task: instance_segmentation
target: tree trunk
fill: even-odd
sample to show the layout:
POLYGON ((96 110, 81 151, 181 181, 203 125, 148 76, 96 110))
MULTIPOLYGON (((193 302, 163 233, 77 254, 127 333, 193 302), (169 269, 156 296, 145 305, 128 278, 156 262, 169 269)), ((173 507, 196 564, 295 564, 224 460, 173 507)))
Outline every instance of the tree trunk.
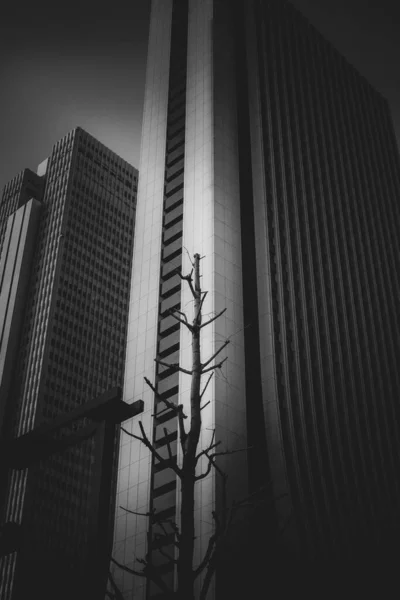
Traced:
MULTIPOLYGON (((179 551, 178 570, 178 596, 179 600, 194 600, 194 579, 192 566, 193 562, 195 532, 194 519, 194 476, 190 477, 187 471, 183 476, 182 480, 181 497, 181 534, 179 551)), ((186 465, 186 469, 192 470, 191 465, 186 465)))
MULTIPOLYGON (((217 364, 212 364, 221 351, 230 343, 227 339, 217 351, 202 364, 201 359, 201 328, 209 325, 224 313, 226 308, 202 324, 202 306, 207 293, 201 290, 200 281, 200 255, 195 253, 191 274, 184 276, 180 273, 181 278, 188 283, 194 300, 194 316, 192 324, 189 323, 185 313, 171 308, 171 315, 180 323, 186 326, 191 333, 192 347, 192 370, 185 369, 178 363, 170 363, 155 358, 156 362, 168 368, 173 368, 191 376, 190 403, 190 421, 189 432, 185 428, 184 421, 189 415, 185 415, 182 404, 177 405, 162 396, 151 382, 145 377, 145 381, 160 402, 163 402, 168 410, 175 412, 178 419, 179 438, 182 451, 182 465, 180 466, 173 460, 171 447, 168 445, 170 460, 165 459, 151 443, 142 424, 139 420, 141 435, 136 435, 121 428, 124 433, 142 442, 151 452, 155 460, 165 468, 173 469, 180 480, 180 526, 172 519, 167 519, 176 535, 175 542, 178 548, 177 556, 172 556, 161 547, 157 550, 166 558, 170 565, 177 565, 177 585, 175 590, 170 590, 163 580, 162 575, 148 560, 140 559, 145 568, 139 572, 112 559, 113 563, 132 575, 142 576, 153 582, 165 593, 165 597, 181 600, 194 600, 194 582, 206 570, 201 592, 201 599, 205 600, 216 568, 219 537, 224 534, 226 510, 222 511, 222 521, 213 513, 216 525, 215 532, 208 541, 208 546, 203 558, 194 570, 193 565, 195 538, 195 487, 197 482, 207 477, 213 467, 224 475, 215 463, 214 458, 231 452, 213 452, 220 442, 214 441, 215 429, 208 447, 203 449, 198 454, 198 447, 202 425, 201 412, 201 401, 213 373, 209 377, 201 393, 201 378, 203 374, 220 368, 227 358, 217 364), (208 465, 201 474, 196 474, 197 461, 202 457, 208 458, 208 465)), ((137 513, 127 510, 144 517, 154 517, 154 510, 147 513, 137 513)), ((162 518, 159 523, 167 538, 169 534, 162 525, 162 518)))
POLYGON ((183 457, 181 487, 181 532, 178 565, 178 600, 194 600, 194 583, 193 562, 195 535, 194 512, 194 501, 196 456, 201 428, 200 394, 201 382, 200 328, 201 324, 201 295, 199 265, 200 259, 199 254, 194 254, 194 313, 192 339, 192 373, 190 403, 191 411, 190 429, 183 450, 183 457))

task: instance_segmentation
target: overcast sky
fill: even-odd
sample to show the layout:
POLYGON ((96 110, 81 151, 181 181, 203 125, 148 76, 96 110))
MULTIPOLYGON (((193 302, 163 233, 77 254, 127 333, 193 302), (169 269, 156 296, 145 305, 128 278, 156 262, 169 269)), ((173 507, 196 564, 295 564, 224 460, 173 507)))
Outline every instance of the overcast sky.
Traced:
MULTIPOLYGON (((33 169, 49 154, 54 143, 78 124, 138 168, 150 4, 150 0, 100 2, 72 0, 60 3, 44 3, 31 1, 24 6, 16 2, 3 9, 0 27, 0 187, 25 167, 33 169)), ((400 139, 400 0, 291 0, 310 20, 390 102, 397 132, 400 139)))

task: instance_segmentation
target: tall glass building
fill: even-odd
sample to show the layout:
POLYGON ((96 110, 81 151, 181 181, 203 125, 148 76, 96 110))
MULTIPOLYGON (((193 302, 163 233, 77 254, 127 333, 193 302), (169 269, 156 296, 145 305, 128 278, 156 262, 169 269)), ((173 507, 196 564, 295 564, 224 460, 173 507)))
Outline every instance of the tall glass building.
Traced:
MULTIPOLYGON (((149 43, 124 394, 125 401, 144 398, 143 426, 160 451, 167 453, 167 439, 180 459, 174 414, 161 411, 143 378, 148 377, 168 399, 187 405, 190 381, 186 374, 154 365, 155 356, 190 369, 189 334, 167 313, 171 306, 190 313, 190 294, 175 270, 190 271, 188 254, 201 253, 202 288, 208 292, 203 311, 211 315, 226 307, 224 315, 203 331, 202 354, 205 360, 228 338, 227 363, 206 390, 202 442, 205 448, 213 432, 227 450, 250 445, 247 458, 237 453, 220 462, 228 477, 230 498, 240 498, 259 488, 269 491, 255 523, 258 550, 252 554, 263 583, 281 566, 283 586, 297 564, 297 575, 313 564, 311 579, 330 564, 332 574, 372 563, 398 534, 400 489, 399 326, 400 259, 399 155, 387 101, 288 3, 275 0, 153 0, 149 43)), ((166 517, 179 519, 179 486, 172 472, 158 468, 141 442, 123 434, 121 442, 116 506, 143 513, 152 508, 166 517)), ((146 553, 171 589, 175 586, 174 564, 163 556, 174 552, 173 538, 163 555, 159 550, 155 527, 144 517, 116 508, 114 559, 132 569, 146 553)), ((197 565, 204 554, 212 527, 211 511, 221 503, 221 485, 215 472, 198 484, 196 500, 197 565)), ((244 569, 232 569, 228 578, 221 566, 209 598, 235 597, 235 589, 251 589, 253 575, 240 576, 244 569)), ((126 598, 164 598, 160 589, 115 567, 114 575, 126 598)), ((128 424, 138 434, 137 418, 128 424)))
MULTIPOLYGON (((85 404, 111 388, 122 385, 125 352, 138 171, 79 127, 55 144, 48 159, 38 166, 37 174, 26 170, 5 186, 1 202, 0 377, 1 400, 0 421, 2 442, 16 438, 85 404)), ((78 597, 79 592, 78 573, 85 571, 90 550, 93 506, 93 465, 95 461, 95 438, 85 437, 61 453, 56 453, 33 464, 29 468, 11 470, 1 492, 2 523, 15 523, 21 527, 23 542, 17 551, 9 552, 0 559, 0 598, 64 597, 68 588, 78 597)), ((66 426, 59 434, 78 432, 66 426)))

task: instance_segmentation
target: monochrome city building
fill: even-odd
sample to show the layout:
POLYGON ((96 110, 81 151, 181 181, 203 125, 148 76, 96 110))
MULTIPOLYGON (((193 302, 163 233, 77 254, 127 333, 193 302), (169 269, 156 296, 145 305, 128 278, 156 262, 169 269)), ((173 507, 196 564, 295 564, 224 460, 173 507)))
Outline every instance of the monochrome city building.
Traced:
MULTIPOLYGON (((138 171, 79 127, 56 143, 50 155, 38 168, 36 173, 26 169, 5 186, 0 205, 0 283, 0 419, 2 450, 13 447, 5 444, 47 423, 53 423, 61 415, 71 414, 108 390, 122 385, 125 352, 138 171)), ((97 514, 93 504, 94 468, 98 451, 94 435, 79 436, 79 429, 90 422, 87 416, 80 421, 64 422, 57 431, 58 440, 71 433, 77 435, 76 443, 60 452, 41 456, 29 468, 1 469, 1 526, 20 526, 22 543, 4 552, 0 560, 0 598, 60 597, 69 584, 78 598, 76 573, 84 571, 87 566, 93 515, 97 514)), ((24 467, 34 449, 32 445, 21 458, 24 467)), ((110 536, 113 522, 99 524, 110 536)), ((108 491, 110 504, 115 494, 108 491)))
MULTIPOLYGON (((105 588, 108 567, 93 560, 95 532, 103 531, 104 556, 112 556, 111 574, 125 600, 167 599, 158 586, 130 573, 145 556, 172 591, 176 584, 174 535, 160 539, 158 526, 144 515, 149 512, 179 523, 180 492, 174 471, 156 463, 143 443, 121 431, 106 437, 106 404, 120 397, 113 390, 123 385, 123 416, 113 417, 112 427, 123 420, 125 430, 138 435, 139 421, 160 455, 180 457, 175 413, 156 400, 144 377, 148 378, 163 397, 189 411, 190 375, 155 363, 155 358, 191 370, 190 333, 169 314, 172 307, 192 317, 192 296, 178 272, 189 273, 193 254, 199 253, 205 316, 226 312, 202 330, 201 359, 207 360, 229 339, 224 366, 216 371, 205 392, 200 450, 207 448, 214 435, 225 451, 248 450, 223 456, 218 464, 227 476, 228 503, 250 496, 256 498, 257 510, 245 513, 234 530, 207 599, 254 597, 266 582, 298 586, 301 576, 312 580, 322 573, 330 583, 359 564, 365 575, 398 539, 400 487, 400 312, 400 160, 388 103, 293 6, 282 0, 152 0, 141 149, 140 173, 78 127, 58 143, 36 172, 26 169, 3 188, 0 213, 0 597, 9 600, 31 597, 73 597, 88 571, 105 588), (97 465, 108 437, 108 488, 99 484, 97 465), (140 417, 132 409, 139 400, 145 407, 140 417)), ((213 511, 222 508, 222 488, 219 474, 213 470, 195 486, 196 567, 204 556, 213 527, 213 511)))
MULTIPOLYGON (((278 0, 152 0, 151 16, 124 386, 124 401, 144 400, 144 414, 128 421, 127 430, 139 434, 138 420, 160 452, 168 452, 167 440, 179 460, 176 417, 159 404, 144 380, 146 376, 167 399, 188 406, 190 376, 155 364, 155 357, 190 369, 190 335, 168 312, 172 306, 191 315, 191 295, 175 270, 190 271, 190 256, 200 253, 202 289, 208 291, 203 312, 212 316, 226 307, 226 313, 202 331, 202 358, 207 359, 229 338, 228 359, 205 391, 201 448, 207 447, 213 433, 227 451, 250 446, 250 451, 225 457, 221 464, 227 475, 230 500, 268 487, 269 499, 264 508, 265 522, 257 525, 264 549, 273 540, 283 560, 304 558, 304 564, 342 564, 384 547, 390 532, 397 531, 400 482, 399 327, 400 257, 399 155, 387 101, 288 3, 278 0)), ((120 564, 137 569, 136 559, 147 557, 160 571, 167 586, 175 586, 174 564, 157 551, 156 531, 142 514, 152 510, 179 522, 179 486, 173 471, 155 465, 148 450, 140 441, 121 433, 113 556, 120 564)), ((214 471, 196 486, 196 565, 204 554, 212 528, 212 510, 220 504, 221 485, 214 471)), ((114 578, 127 599, 163 598, 160 588, 113 565, 114 578)), ((210 598, 230 597, 228 579, 218 574, 210 598)), ((230 586, 238 585, 242 569, 230 570, 230 586)), ((171 539, 163 554, 173 556, 174 545, 171 539)))

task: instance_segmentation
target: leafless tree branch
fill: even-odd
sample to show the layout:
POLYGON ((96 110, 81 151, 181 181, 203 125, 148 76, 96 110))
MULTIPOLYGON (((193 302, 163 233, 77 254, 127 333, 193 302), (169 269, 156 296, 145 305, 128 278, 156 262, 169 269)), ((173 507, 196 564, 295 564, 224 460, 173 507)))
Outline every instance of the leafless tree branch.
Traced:
POLYGON ((212 437, 210 443, 211 444, 213 444, 215 439, 215 427, 213 430, 212 437))
POLYGON ((139 421, 139 426, 141 430, 142 437, 138 436, 127 431, 125 428, 121 427, 121 430, 131 437, 140 441, 147 447, 155 458, 162 464, 166 467, 172 468, 177 475, 181 478, 181 471, 177 464, 173 462, 168 461, 161 456, 154 447, 149 440, 146 435, 141 421, 139 421))
POLYGON ((160 552, 160 554, 166 558, 167 558, 168 561, 173 564, 177 564, 179 562, 174 558, 172 557, 160 547, 156 549, 160 552))
POLYGON ((182 275, 182 273, 179 273, 180 278, 183 280, 187 281, 193 297, 195 300, 197 297, 197 295, 195 290, 193 286, 193 278, 192 280, 193 268, 190 273, 191 274, 186 275, 182 275))
MULTIPOLYGON (((227 476, 218 465, 219 457, 244 450, 244 449, 222 452, 216 451, 221 443, 215 440, 215 429, 207 448, 198 453, 198 448, 202 424, 202 411, 210 402, 200 405, 216 369, 221 369, 227 358, 214 365, 215 360, 231 341, 227 338, 218 350, 202 365, 201 360, 201 329, 212 323, 226 312, 226 309, 207 316, 207 321, 202 324, 202 312, 207 293, 202 291, 199 263, 201 259, 199 254, 194 254, 191 273, 184 275, 179 267, 174 272, 187 283, 194 301, 193 320, 190 325, 187 315, 178 308, 173 308, 165 313, 171 315, 177 322, 186 326, 192 334, 192 369, 183 369, 179 364, 156 358, 154 362, 168 369, 180 371, 191 376, 190 401, 190 423, 185 431, 184 421, 187 417, 184 413, 182 404, 178 405, 163 397, 145 376, 145 381, 154 394, 158 411, 162 402, 165 407, 161 412, 155 412, 155 418, 169 409, 178 419, 178 433, 182 451, 182 463, 179 467, 173 454, 171 438, 166 427, 163 428, 167 448, 161 452, 152 445, 144 430, 143 423, 139 421, 140 435, 134 435, 122 428, 125 433, 140 441, 149 449, 154 459, 163 466, 172 468, 182 481, 180 527, 173 520, 160 518, 154 510, 146 513, 139 513, 125 509, 129 513, 150 517, 154 526, 153 539, 159 541, 158 548, 153 548, 144 559, 136 559, 140 564, 144 565, 143 571, 136 574, 149 578, 167 594, 175 597, 168 589, 159 572, 152 564, 151 555, 157 551, 169 562, 177 565, 178 587, 178 596, 184 600, 194 597, 193 584, 195 578, 206 571, 201 591, 201 600, 205 600, 216 567, 219 554, 222 550, 222 541, 236 510, 247 507, 249 503, 243 502, 226 511, 226 486, 227 476), (194 545, 196 537, 194 514, 195 501, 194 486, 196 482, 207 477, 213 467, 223 480, 222 495, 222 503, 223 509, 220 515, 213 513, 215 528, 210 538, 203 559, 194 571, 193 567, 194 545), (203 474, 196 476, 197 463, 203 456, 207 457, 208 463, 203 474), (178 549, 176 556, 168 550, 167 543, 175 545, 178 549), (201 392, 201 375, 210 373, 201 392)), ((121 565, 127 571, 135 575, 135 570, 121 565)))
POLYGON ((195 578, 199 576, 209 563, 215 546, 217 542, 219 533, 215 532, 209 539, 208 546, 203 559, 200 564, 194 572, 194 576, 195 578))
POLYGON ((124 600, 123 596, 116 583, 110 570, 108 576, 111 585, 114 591, 114 595, 115 594, 113 597, 110 593, 110 598, 114 598, 117 600, 124 600))
POLYGON ((111 556, 111 561, 122 570, 131 574, 150 579, 160 587, 165 593, 170 594, 171 592, 170 590, 162 579, 157 573, 154 568, 151 567, 146 560, 142 559, 136 559, 139 563, 144 565, 143 571, 138 571, 120 563, 111 556))
MULTIPOLYGON (((211 471, 212 466, 215 466, 210 458, 205 472, 195 477, 195 481, 199 481, 206 478, 209 474, 211 471)), ((207 455, 206 453, 207 458, 209 458, 207 455)))
POLYGON ((134 575, 142 577, 146 577, 148 576, 144 570, 142 571, 138 571, 120 563, 115 559, 111 556, 111 562, 113 563, 122 570, 131 574, 134 575))
POLYGON ((192 371, 187 370, 181 367, 180 367, 179 363, 168 363, 159 359, 154 359, 154 361, 158 364, 159 364, 168 368, 173 368, 182 372, 188 375, 192 375, 192 371))
POLYGON ((203 323, 200 327, 202 328, 210 324, 221 316, 225 313, 227 309, 225 308, 216 315, 207 321, 203 323))
POLYGON ((158 519, 156 514, 154 518, 154 523, 160 524, 167 523, 170 525, 179 543, 180 536, 180 532, 176 522, 171 519, 158 519))
POLYGON ((170 310, 171 312, 179 314, 183 317, 184 321, 189 325, 190 325, 188 321, 186 313, 176 308, 172 307, 170 310))
POLYGON ((166 439, 168 454, 171 462, 173 462, 174 459, 171 447, 170 442, 168 438, 168 431, 166 427, 163 428, 165 439, 166 439))
MULTIPOLYGON (((223 481, 222 502, 222 522, 215 510, 212 514, 216 525, 215 536, 215 541, 212 548, 210 548, 210 542, 206 553, 207 557, 207 562, 204 558, 200 566, 198 567, 207 568, 206 574, 200 592, 199 600, 206 600, 209 587, 216 568, 219 554, 223 549, 222 545, 233 519, 235 505, 233 505, 227 509, 227 496, 226 491, 227 475, 218 469, 223 481), (228 511, 228 517, 225 516, 228 511)), ((213 467, 217 468, 217 464, 213 463, 213 467)))
MULTIPOLYGON (((222 455, 234 453, 235 451, 229 451, 221 453, 217 453, 209 454, 209 448, 202 451, 201 455, 205 455, 208 458, 209 462, 206 470, 203 474, 196 476, 195 480, 198 481, 207 477, 210 472, 213 466, 225 481, 226 479, 226 475, 215 462, 215 458, 222 455)), ((236 451, 243 451, 241 449, 236 451)), ((218 445, 221 442, 217 442, 218 445)), ((214 432, 215 434, 215 429, 214 432)), ((213 443, 213 438, 212 441, 213 443)))
POLYGON ((183 405, 182 404, 178 406, 179 408, 178 416, 179 436, 182 449, 183 450, 184 450, 187 438, 187 434, 185 430, 184 421, 183 405))
POLYGON ((221 362, 217 364, 202 370, 202 374, 203 374, 210 371, 218 369, 221 369, 223 364, 226 362, 227 358, 226 356, 221 362))
POLYGON ((200 306, 199 309, 198 314, 202 314, 201 313, 202 310, 203 304, 208 293, 208 291, 201 292, 203 293, 203 296, 200 302, 200 306))
POLYGON ((215 548, 213 553, 212 553, 208 562, 206 574, 200 592, 199 600, 206 600, 208 592, 211 582, 213 576, 216 568, 217 556, 217 551, 215 548))
POLYGON ((180 412, 184 420, 188 417, 183 413, 183 405, 177 405, 162 397, 162 395, 158 393, 156 389, 147 377, 143 377, 146 383, 150 388, 153 392, 158 400, 166 405, 166 407, 172 410, 179 415, 180 412))
POLYGON ((207 291, 203 292, 200 290, 198 290, 197 301, 197 311, 194 318, 193 323, 192 332, 196 328, 201 329, 202 311, 202 307, 205 299, 208 293, 207 291))
MULTIPOLYGON (((222 476, 227 476, 223 472, 218 466, 215 462, 215 459, 220 456, 228 455, 249 450, 253 447, 242 448, 230 451, 226 451, 214 453, 210 455, 209 452, 211 448, 209 447, 201 452, 196 459, 199 459, 203 454, 208 458, 209 462, 206 471, 202 474, 196 477, 196 481, 203 479, 210 473, 212 465, 222 476)), ((220 443, 221 442, 217 442, 214 447, 220 443)))
POLYGON ((139 516, 148 517, 152 517, 155 511, 153 510, 146 513, 144 513, 133 511, 122 506, 119 506, 119 508, 120 508, 128 513, 133 514, 139 516))
POLYGON ((171 316, 177 321, 184 325, 192 332, 193 331, 192 324, 188 323, 186 315, 182 312, 174 308, 171 308, 169 312, 170 316, 171 316), (174 313, 178 313, 184 315, 185 319, 180 318, 177 314, 174 313))
POLYGON ((215 453, 214 452, 212 456, 211 454, 211 458, 214 458, 220 456, 229 455, 240 452, 248 451, 249 450, 254 448, 252 447, 244 447, 246 448, 241 448, 233 450, 229 450, 215 453))
POLYGON ((151 414, 151 416, 157 418, 164 413, 169 410, 170 410, 170 407, 167 406, 157 412, 151 414))
POLYGON ((190 254, 187 248, 184 245, 184 248, 186 252, 189 259, 190 263, 194 269, 195 264, 192 260, 190 256, 190 254))
POLYGON ((204 388, 200 395, 200 402, 208 386, 210 381, 214 374, 213 371, 208 378, 208 379, 204 388))
MULTIPOLYGON (((164 536, 159 535, 158 538, 159 539, 163 538, 164 537, 165 539, 169 539, 170 534, 168 532, 164 524, 166 521, 162 520, 160 520, 156 523, 160 526, 164 533, 164 536)), ((179 548, 179 541, 174 541, 174 545, 178 548, 179 548)), ((176 535, 176 533, 174 530, 174 534, 176 535)))
POLYGON ((206 372, 203 369, 209 365, 222 351, 230 342, 229 340, 226 340, 224 343, 206 362, 201 364, 202 373, 206 372))
MULTIPOLYGON (((221 444, 221 441, 219 441, 209 445, 209 447, 199 453, 196 458, 197 461, 197 463, 201 456, 205 455, 213 449, 217 447, 217 446, 221 444)), ((208 457, 209 459, 211 458, 209 457, 208 457)))

